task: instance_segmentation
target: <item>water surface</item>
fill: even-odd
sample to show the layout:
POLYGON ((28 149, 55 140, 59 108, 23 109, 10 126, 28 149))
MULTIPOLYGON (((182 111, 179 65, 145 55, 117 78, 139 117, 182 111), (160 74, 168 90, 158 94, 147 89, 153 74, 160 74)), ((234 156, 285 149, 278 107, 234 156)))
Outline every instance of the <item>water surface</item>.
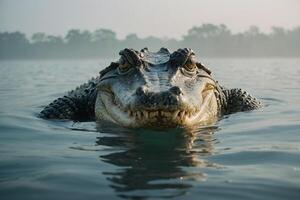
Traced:
POLYGON ((198 127, 192 130, 172 129, 161 131, 142 129, 130 130, 110 124, 97 124, 93 122, 50 121, 37 118, 37 113, 48 103, 96 75, 102 69, 109 64, 110 60, 79 60, 25 61, 0 61, 0 199, 164 199, 278 199, 299 199, 300 195, 300 65, 300 59, 289 59, 275 58, 273 59, 207 59, 202 62, 209 66, 220 83, 228 87, 239 87, 244 88, 264 102, 264 108, 255 111, 232 114, 207 127, 198 127))

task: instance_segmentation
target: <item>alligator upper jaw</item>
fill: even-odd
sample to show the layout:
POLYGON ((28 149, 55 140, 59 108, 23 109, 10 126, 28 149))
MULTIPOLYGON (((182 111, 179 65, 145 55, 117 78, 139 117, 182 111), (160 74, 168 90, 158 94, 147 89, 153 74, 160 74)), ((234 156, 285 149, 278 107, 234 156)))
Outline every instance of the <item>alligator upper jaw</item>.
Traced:
POLYGON ((114 122, 122 126, 134 128, 139 127, 152 127, 156 128, 173 127, 179 127, 190 126, 209 121, 211 120, 211 116, 209 115, 208 108, 213 95, 213 92, 206 94, 201 105, 198 107, 180 106, 176 108, 160 108, 156 110, 152 108, 148 109, 144 108, 139 110, 126 108, 122 106, 112 93, 108 92, 102 92, 100 95, 102 101, 105 107, 106 113, 110 119, 114 122))

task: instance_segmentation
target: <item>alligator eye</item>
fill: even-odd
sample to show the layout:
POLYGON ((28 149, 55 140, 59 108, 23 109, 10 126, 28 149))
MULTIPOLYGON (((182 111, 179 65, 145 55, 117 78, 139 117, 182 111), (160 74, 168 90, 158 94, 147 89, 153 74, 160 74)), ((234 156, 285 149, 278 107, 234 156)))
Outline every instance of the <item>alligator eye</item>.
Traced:
POLYGON ((124 65, 119 65, 118 70, 121 74, 123 74, 127 72, 131 69, 131 66, 127 63, 124 65))
POLYGON ((192 52, 191 54, 185 63, 184 66, 185 69, 190 72, 194 72, 197 68, 195 56, 196 55, 192 52))
POLYGON ((130 71, 131 68, 132 70, 132 67, 122 56, 119 61, 119 63, 118 70, 119 74, 124 74, 130 71))
POLYGON ((195 60, 195 56, 193 55, 191 56, 190 56, 182 67, 181 70, 183 74, 189 77, 193 77, 196 74, 197 70, 197 66, 195 60))
POLYGON ((186 63, 184 66, 184 67, 187 71, 192 72, 196 70, 196 65, 192 63, 186 63))

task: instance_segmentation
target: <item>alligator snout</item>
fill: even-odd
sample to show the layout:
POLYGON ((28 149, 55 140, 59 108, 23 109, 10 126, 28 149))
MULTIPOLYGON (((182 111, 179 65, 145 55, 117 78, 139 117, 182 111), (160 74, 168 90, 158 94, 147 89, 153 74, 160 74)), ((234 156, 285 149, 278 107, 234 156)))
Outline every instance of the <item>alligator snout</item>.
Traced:
MULTIPOLYGON (((141 86, 137 88, 136 93, 137 96, 141 96, 146 95, 152 93, 146 88, 148 87, 142 86, 141 86)), ((170 93, 169 95, 178 95, 182 94, 182 89, 181 91, 180 87, 176 86, 171 87, 168 91, 165 92, 170 93)), ((159 94, 158 92, 157 94, 159 94)))
POLYGON ((166 91, 159 92, 155 92, 149 91, 147 87, 142 86, 137 88, 136 93, 136 97, 137 97, 135 106, 140 109, 149 110, 160 110, 158 109, 165 110, 171 110, 175 108, 177 108, 180 103, 180 95, 182 95, 182 91, 179 86, 174 86, 170 88, 166 91))

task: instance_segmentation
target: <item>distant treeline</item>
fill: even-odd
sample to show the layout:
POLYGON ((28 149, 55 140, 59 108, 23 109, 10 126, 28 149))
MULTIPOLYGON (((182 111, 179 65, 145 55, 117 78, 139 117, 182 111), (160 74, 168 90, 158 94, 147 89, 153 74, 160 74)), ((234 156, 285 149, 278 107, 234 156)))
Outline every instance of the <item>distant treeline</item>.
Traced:
POLYGON ((273 27, 272 32, 267 34, 260 31, 258 27, 254 26, 250 27, 247 31, 238 33, 232 33, 225 25, 203 24, 199 26, 192 27, 180 40, 154 37, 139 38, 136 34, 128 34, 125 39, 118 39, 114 31, 106 29, 99 29, 92 32, 85 30, 71 29, 64 37, 48 35, 44 33, 34 33, 30 39, 24 33, 18 32, 0 32, 0 59, 32 59, 36 58, 40 59, 61 58, 89 58, 114 57, 118 55, 119 50, 129 47, 130 48, 140 49, 146 47, 153 51, 158 49, 163 46, 173 50, 184 47, 192 48, 199 56, 230 57, 250 57, 281 56, 287 56, 300 57, 300 27, 289 30, 279 27, 273 27))

